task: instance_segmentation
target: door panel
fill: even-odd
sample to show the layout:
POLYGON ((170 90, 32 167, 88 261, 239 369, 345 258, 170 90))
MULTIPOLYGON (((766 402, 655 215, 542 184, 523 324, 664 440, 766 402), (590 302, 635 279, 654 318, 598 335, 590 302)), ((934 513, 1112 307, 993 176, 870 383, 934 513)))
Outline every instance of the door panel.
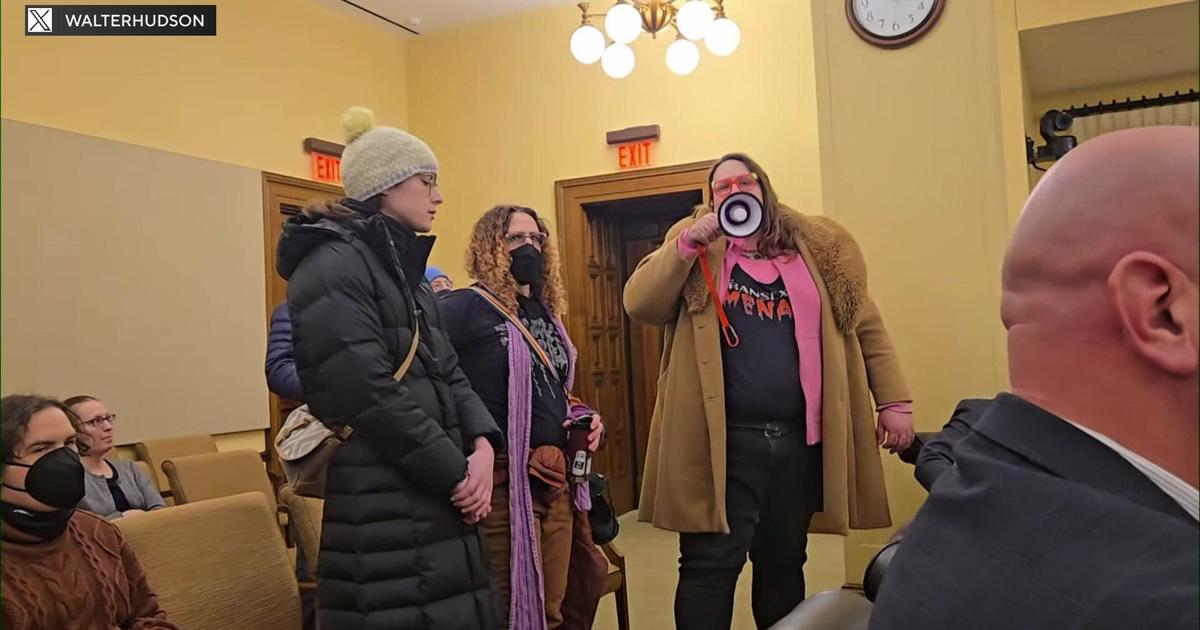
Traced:
POLYGON ((609 478, 611 498, 619 514, 635 507, 628 395, 625 385, 625 341, 621 293, 622 285, 620 249, 620 234, 617 226, 598 217, 588 217, 589 242, 587 283, 590 300, 587 310, 589 317, 586 351, 582 365, 589 365, 589 374, 582 375, 584 387, 577 387, 580 396, 594 406, 604 419, 608 434, 595 458, 595 467, 609 478))

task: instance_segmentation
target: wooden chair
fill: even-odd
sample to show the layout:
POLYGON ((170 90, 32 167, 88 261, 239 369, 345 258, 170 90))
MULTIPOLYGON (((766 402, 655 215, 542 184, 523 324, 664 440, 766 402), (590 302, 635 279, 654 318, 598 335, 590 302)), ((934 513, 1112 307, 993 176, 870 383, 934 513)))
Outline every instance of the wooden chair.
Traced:
POLYGON ((282 630, 301 630, 301 606, 294 570, 280 537, 271 534, 275 527, 271 503, 258 491, 215 499, 192 502, 176 507, 120 519, 115 522, 136 553, 168 619, 180 628, 266 628, 282 630))
POLYGON ((217 447, 215 441, 211 435, 192 435, 176 437, 148 440, 133 445, 138 459, 147 463, 152 471, 160 492, 166 497, 171 494, 169 482, 162 468, 162 463, 167 460, 182 456, 217 452, 217 447))
POLYGON ((610 566, 605 581, 603 596, 612 592, 615 596, 615 603, 619 630, 629 630, 630 626, 627 575, 624 557, 615 546, 613 542, 601 546, 601 550, 608 559, 610 566))
POLYGON ((285 541, 290 541, 287 531, 287 510, 278 504, 273 486, 261 457, 257 451, 245 449, 183 456, 163 461, 162 465, 177 505, 257 491, 265 495, 269 505, 279 514, 279 522, 285 541))
MULTIPOLYGON (((133 463, 136 468, 149 479, 153 480, 157 479, 153 470, 147 462, 140 460, 135 460, 133 463)), ((161 495, 162 490, 160 487, 159 491, 161 495)))

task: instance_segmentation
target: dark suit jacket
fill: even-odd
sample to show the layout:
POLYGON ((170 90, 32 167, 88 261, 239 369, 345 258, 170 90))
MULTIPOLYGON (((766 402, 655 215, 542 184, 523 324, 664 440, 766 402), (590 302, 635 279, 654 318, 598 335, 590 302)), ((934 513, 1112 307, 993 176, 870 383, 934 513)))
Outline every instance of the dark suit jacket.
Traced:
POLYGON ((1200 567, 1197 522, 1160 489, 1111 449, 1041 408, 1009 394, 1002 394, 955 449, 956 465, 942 476, 909 528, 876 598, 870 625, 871 630, 906 629, 986 630, 1153 629, 1197 629, 1200 567))
POLYGON ((965 399, 959 402, 951 418, 936 436, 923 444, 916 458, 914 474, 918 482, 928 491, 934 482, 940 475, 955 465, 954 446, 971 432, 973 426, 995 399, 965 399))

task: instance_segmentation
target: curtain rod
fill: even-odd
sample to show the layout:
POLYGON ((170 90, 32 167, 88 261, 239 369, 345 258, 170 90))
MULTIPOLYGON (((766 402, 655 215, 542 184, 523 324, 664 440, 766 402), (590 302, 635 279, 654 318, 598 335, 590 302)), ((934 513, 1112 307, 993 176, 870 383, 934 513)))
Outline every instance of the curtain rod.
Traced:
POLYGON ((1093 116, 1108 113, 1158 107, 1194 101, 1200 101, 1200 93, 1193 89, 1189 89, 1185 94, 1175 90, 1174 95, 1165 95, 1161 93, 1156 97, 1150 97, 1144 96, 1135 100, 1128 98, 1121 102, 1114 100, 1109 103, 1100 102, 1094 105, 1089 105, 1085 102, 1082 106, 1072 106, 1061 111, 1071 114, 1075 118, 1093 116))

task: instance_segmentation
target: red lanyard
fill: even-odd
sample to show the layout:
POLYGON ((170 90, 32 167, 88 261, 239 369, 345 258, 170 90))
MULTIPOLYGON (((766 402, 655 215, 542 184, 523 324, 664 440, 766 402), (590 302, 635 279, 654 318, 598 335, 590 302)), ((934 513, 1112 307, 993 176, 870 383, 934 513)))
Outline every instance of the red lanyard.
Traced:
POLYGON ((722 334, 729 348, 735 348, 740 344, 740 339, 730 323, 716 288, 715 281, 711 273, 707 258, 707 253, 704 246, 699 246, 698 251, 699 259, 702 271, 708 290, 713 302, 721 327, 722 334))

